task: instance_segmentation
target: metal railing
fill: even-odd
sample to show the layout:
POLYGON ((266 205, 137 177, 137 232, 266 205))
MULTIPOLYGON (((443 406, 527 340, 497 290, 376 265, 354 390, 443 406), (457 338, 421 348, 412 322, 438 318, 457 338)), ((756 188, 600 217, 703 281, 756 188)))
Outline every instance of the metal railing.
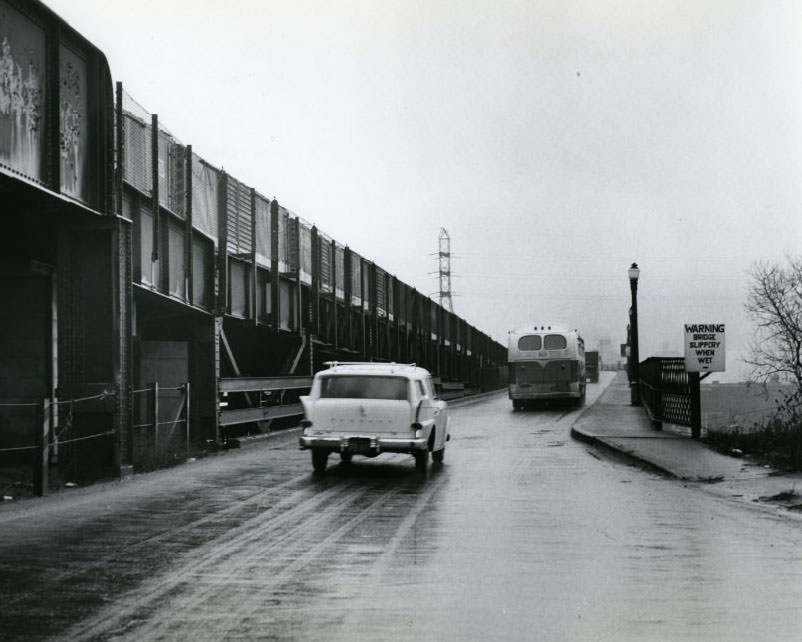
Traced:
MULTIPOLYGON (((686 372, 684 357, 651 357, 639 363, 641 400, 655 428, 659 430, 664 422, 680 426, 690 427, 694 438, 698 438, 701 433, 701 409, 699 384, 700 384, 699 373, 686 372)), ((631 384, 638 385, 638 381, 631 384)))
POLYGON ((297 398, 297 391, 311 388, 312 376, 282 376, 278 377, 254 377, 220 378, 218 387, 220 398, 218 417, 218 424, 224 431, 226 427, 252 422, 269 422, 274 419, 298 416, 304 412, 297 398), (243 407, 232 407, 233 395, 242 393, 243 407))
POLYGON ((48 475, 50 463, 58 463, 61 449, 71 445, 114 435, 114 430, 89 431, 89 434, 79 434, 74 423, 75 411, 84 404, 90 405, 115 396, 116 392, 112 390, 104 390, 98 394, 68 399, 46 398, 36 401, 20 401, 8 400, 0 401, 0 413, 14 414, 22 425, 29 424, 31 428, 28 435, 14 445, 0 445, 0 454, 31 454, 33 487, 35 493, 40 496, 46 494, 48 487, 48 475))

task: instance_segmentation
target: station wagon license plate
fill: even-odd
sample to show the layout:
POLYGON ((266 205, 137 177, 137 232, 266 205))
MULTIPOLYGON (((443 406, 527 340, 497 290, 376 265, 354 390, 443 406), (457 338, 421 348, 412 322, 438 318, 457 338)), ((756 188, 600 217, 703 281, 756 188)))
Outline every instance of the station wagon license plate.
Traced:
POLYGON ((352 453, 357 454, 365 454, 370 453, 372 449, 370 444, 371 440, 368 438, 350 438, 349 441, 349 446, 348 450, 352 453))

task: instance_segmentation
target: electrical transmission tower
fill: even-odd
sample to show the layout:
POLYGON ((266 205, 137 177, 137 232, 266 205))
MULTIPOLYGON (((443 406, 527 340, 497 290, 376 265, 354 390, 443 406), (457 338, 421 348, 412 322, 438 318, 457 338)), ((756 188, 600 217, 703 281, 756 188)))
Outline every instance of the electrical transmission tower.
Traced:
POLYGON ((441 227, 439 235, 439 250, 438 254, 439 260, 439 303, 443 308, 453 312, 453 307, 451 287, 451 263, 450 238, 446 229, 441 227))

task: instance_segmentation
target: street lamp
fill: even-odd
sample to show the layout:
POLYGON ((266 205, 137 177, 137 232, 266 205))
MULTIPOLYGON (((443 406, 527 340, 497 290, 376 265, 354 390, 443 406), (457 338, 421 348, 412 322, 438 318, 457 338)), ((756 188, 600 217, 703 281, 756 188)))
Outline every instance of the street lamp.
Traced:
POLYGON ((630 283, 632 301, 631 306, 631 344, 630 348, 631 368, 631 405, 636 406, 641 405, 640 392, 639 357, 638 323, 637 302, 637 288, 640 271, 637 264, 633 262, 628 270, 628 274, 630 283))

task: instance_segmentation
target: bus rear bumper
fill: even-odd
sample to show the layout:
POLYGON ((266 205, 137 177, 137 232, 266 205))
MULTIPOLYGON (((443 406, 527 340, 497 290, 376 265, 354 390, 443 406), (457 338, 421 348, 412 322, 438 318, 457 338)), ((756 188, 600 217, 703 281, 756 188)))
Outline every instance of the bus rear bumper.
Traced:
POLYGON ((523 385, 510 386, 508 390, 508 397, 512 400, 528 400, 551 399, 581 399, 582 393, 577 384, 576 389, 572 389, 569 385, 561 385, 533 385, 529 386, 523 385))

